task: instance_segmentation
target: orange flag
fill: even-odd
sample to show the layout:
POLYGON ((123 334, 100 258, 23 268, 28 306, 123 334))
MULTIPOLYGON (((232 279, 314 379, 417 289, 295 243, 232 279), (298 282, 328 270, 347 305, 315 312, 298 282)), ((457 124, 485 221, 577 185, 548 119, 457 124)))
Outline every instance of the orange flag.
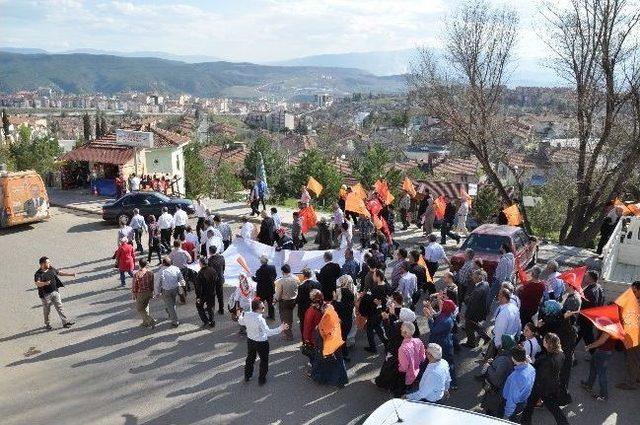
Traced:
POLYGON ((434 204, 435 216, 437 220, 442 220, 444 217, 446 208, 446 204, 444 200, 444 198, 441 194, 434 202, 434 204))
POLYGON ((245 273, 251 274, 248 264, 244 258, 244 257, 240 255, 236 258, 236 262, 247 272, 245 273))
POLYGON ((391 204, 395 198, 390 192, 388 187, 388 183, 383 180, 378 180, 374 183, 374 187, 380 198, 383 202, 387 205, 391 204))
POLYGON ((431 275, 430 274, 423 256, 421 255, 417 263, 425 269, 426 278, 427 282, 433 283, 433 279, 431 275))
POLYGON ((615 304, 620 307, 620 313, 622 324, 625 334, 624 343, 626 348, 631 348, 640 345, 640 307, 637 299, 631 288, 629 288, 615 300, 615 304))
POLYGON ((626 204, 618 198, 617 197, 614 201, 614 206, 618 206, 622 207, 623 215, 624 216, 634 215, 634 212, 628 207, 630 206, 626 204))
POLYGON ((408 193, 411 198, 415 198, 417 193, 414 185, 411 180, 407 177, 405 177, 403 182, 402 189, 408 193))
POLYGON ((312 206, 308 206, 300 210, 299 215, 302 219, 301 227, 303 234, 307 232, 312 228, 316 226, 317 222, 317 216, 315 211, 312 206))
POLYGON ((321 193, 323 189, 323 185, 319 183, 316 179, 310 176, 309 176, 307 185, 307 189, 312 192, 318 197, 321 193))
POLYGON ((627 205, 627 209, 629 210, 632 215, 636 216, 640 216, 640 203, 635 203, 637 204, 633 204, 627 205))
POLYGON ((517 226, 521 224, 523 220, 520 212, 517 205, 515 204, 511 206, 504 209, 503 212, 508 220, 508 224, 512 226, 517 226))
POLYGON ((362 198, 360 198, 358 194, 354 191, 347 194, 345 205, 345 211, 353 212, 357 214, 361 214, 370 217, 370 214, 366 207, 362 198))
POLYGON ((620 321, 620 317, 617 305, 613 304, 604 306, 585 309, 580 311, 581 314, 592 322, 596 328, 607 333, 612 337, 616 339, 625 340, 625 331, 620 321))
POLYGON ((363 200, 367 198, 367 194, 366 191, 363 186, 359 183, 357 183, 357 184, 351 187, 352 191, 352 192, 357 194, 359 198, 363 200))
POLYGON ((373 221, 375 228, 379 230, 383 227, 383 223, 382 219, 378 216, 373 215, 373 221))

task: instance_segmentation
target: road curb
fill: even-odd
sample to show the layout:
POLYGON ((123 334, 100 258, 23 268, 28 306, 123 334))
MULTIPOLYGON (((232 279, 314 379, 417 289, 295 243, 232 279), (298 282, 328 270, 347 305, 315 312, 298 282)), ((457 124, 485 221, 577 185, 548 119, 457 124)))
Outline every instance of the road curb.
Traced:
POLYGON ((73 206, 71 205, 67 205, 55 202, 50 202, 50 206, 66 209, 72 210, 80 212, 92 214, 100 216, 102 216, 102 215, 101 211, 97 211, 80 207, 73 206))

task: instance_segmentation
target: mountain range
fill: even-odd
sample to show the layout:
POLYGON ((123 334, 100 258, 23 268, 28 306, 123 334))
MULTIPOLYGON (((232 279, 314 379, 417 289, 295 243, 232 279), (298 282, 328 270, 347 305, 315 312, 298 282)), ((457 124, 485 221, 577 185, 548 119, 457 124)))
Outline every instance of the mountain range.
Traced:
POLYGON ((301 66, 294 67, 258 65, 249 63, 213 62, 194 63, 146 57, 126 57, 80 53, 56 54, 28 54, 0 52, 0 92, 15 92, 21 90, 32 90, 41 87, 57 87, 69 93, 101 93, 110 94, 126 91, 155 91, 177 93, 188 93, 197 96, 261 97, 268 96, 291 98, 308 98, 319 92, 327 92, 339 96, 354 92, 392 93, 406 90, 404 76, 376 76, 360 69, 301 66))

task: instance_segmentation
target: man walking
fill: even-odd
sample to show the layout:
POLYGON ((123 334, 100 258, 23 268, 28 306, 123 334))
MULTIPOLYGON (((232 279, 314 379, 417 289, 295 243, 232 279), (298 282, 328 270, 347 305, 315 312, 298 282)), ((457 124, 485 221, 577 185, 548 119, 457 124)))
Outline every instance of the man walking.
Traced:
POLYGON ((266 302, 268 309, 268 317, 271 321, 275 319, 275 310, 273 304, 275 289, 275 285, 274 285, 277 275, 275 266, 268 264, 268 257, 261 255, 260 260, 261 266, 256 271, 253 279, 256 283, 256 293, 259 298, 266 302))
POLYGON ((304 281, 299 285, 296 299, 296 303, 298 307, 297 312, 300 324, 300 332, 303 333, 304 325, 304 317, 307 310, 311 304, 310 293, 313 289, 321 290, 321 286, 320 283, 312 279, 312 273, 310 269, 305 267, 302 271, 304 281))
POLYGON ((225 260, 223 256, 219 254, 215 245, 214 245, 209 248, 209 257, 207 261, 208 265, 216 272, 215 288, 215 292, 218 302, 218 312, 220 315, 224 314, 223 299, 223 288, 225 280, 224 276, 225 270, 225 260))
POLYGON ((215 227, 218 229, 222 237, 223 245, 225 251, 228 248, 232 241, 232 231, 230 225, 227 223, 222 221, 220 215, 215 215, 213 219, 215 227))
POLYGON ((333 256, 331 251, 326 251, 323 256, 325 264, 321 269, 317 276, 322 288, 323 297, 326 302, 330 302, 333 298, 333 295, 336 290, 336 282, 341 274, 341 269, 339 265, 333 261, 333 256))
POLYGON ((168 256, 164 256, 162 260, 162 266, 157 275, 155 281, 154 296, 158 296, 162 295, 168 315, 173 327, 179 326, 179 323, 176 310, 176 297, 179 291, 179 287, 185 287, 186 285, 180 269, 172 264, 171 260, 168 256))
POLYGON ((49 316, 51 305, 54 306, 65 328, 72 326, 75 322, 69 320, 64 313, 61 298, 57 288, 64 286, 58 276, 64 276, 75 277, 76 273, 70 273, 62 272, 52 267, 48 257, 44 256, 39 259, 40 268, 34 273, 34 280, 35 284, 38 289, 38 294, 43 304, 44 322, 46 330, 53 330, 52 326, 50 325, 49 316))
POLYGON ((176 207, 176 211, 173 218, 174 220, 174 235, 173 233, 174 240, 179 240, 180 235, 183 235, 187 224, 188 219, 188 215, 178 204, 176 207))
POLYGON ((260 299, 254 299, 251 304, 252 312, 243 312, 240 316, 238 322, 241 326, 245 326, 247 335, 247 356, 244 371, 244 378, 245 382, 249 381, 253 375, 254 364, 257 356, 260 356, 259 375, 258 384, 263 386, 266 382, 266 377, 268 370, 269 345, 268 338, 270 336, 276 335, 285 330, 289 329, 288 325, 284 323, 276 328, 269 328, 263 316, 264 304, 260 299))
POLYGON ((197 218, 196 230, 196 234, 199 238, 203 231, 205 223, 206 213, 206 208, 202 201, 202 197, 197 197, 195 204, 195 214, 197 218))
POLYGON ((278 303, 280 317, 281 323, 286 323, 289 328, 283 331, 285 339, 289 340, 293 339, 291 328, 293 324, 293 311, 295 307, 298 290, 299 281, 295 276, 291 275, 291 267, 287 264, 285 264, 280 268, 284 276, 275 282, 275 290, 274 301, 278 303))
POLYGON ((439 267, 439 263, 443 262, 450 265, 450 262, 446 255, 443 246, 437 242, 437 236, 434 234, 429 235, 429 236, 429 243, 425 249, 425 260, 429 274, 433 279, 439 267))
POLYGON ((153 298, 154 284, 154 275, 152 271, 147 268, 148 261, 143 258, 139 260, 139 265, 140 269, 134 275, 132 286, 132 297, 136 304, 136 309, 142 318, 141 327, 155 327, 156 322, 149 314, 149 301, 153 298))
POLYGON ((162 249, 166 253, 170 252, 171 234, 172 230, 174 226, 174 220, 172 215, 168 211, 168 207, 162 207, 162 213, 158 219, 158 227, 160 231, 160 240, 162 249))
POLYGON ((213 312, 215 301, 216 284, 218 279, 217 273, 213 268, 208 266, 207 261, 204 257, 199 257, 200 269, 197 275, 195 283, 196 307, 199 315, 203 323, 203 327, 207 327, 211 328, 215 327, 215 318, 213 312))
POLYGON ((399 201, 398 206, 399 208, 401 221, 403 226, 402 230, 407 230, 409 226, 408 216, 411 205, 411 198, 409 194, 405 191, 403 191, 403 195, 399 201))
POLYGON ((143 254, 143 248, 141 240, 142 235, 144 232, 148 232, 148 228, 144 218, 139 212, 138 208, 133 209, 133 216, 129 224, 132 229, 133 229, 136 246, 136 251, 143 254))
POLYGON ((461 237, 451 231, 456 217, 456 209, 449 198, 445 196, 444 199, 445 203, 446 203, 444 216, 443 220, 441 224, 441 244, 446 246, 446 241, 447 235, 455 240, 456 240, 456 244, 459 244, 461 237))
POLYGON ((464 345, 469 348, 475 348, 477 344, 476 334, 478 334, 485 342, 491 340, 480 325, 486 318, 488 311, 488 301, 489 286, 487 280, 487 274, 483 269, 477 269, 472 274, 472 279, 475 284, 471 291, 465 315, 465 329, 467 340, 464 345))

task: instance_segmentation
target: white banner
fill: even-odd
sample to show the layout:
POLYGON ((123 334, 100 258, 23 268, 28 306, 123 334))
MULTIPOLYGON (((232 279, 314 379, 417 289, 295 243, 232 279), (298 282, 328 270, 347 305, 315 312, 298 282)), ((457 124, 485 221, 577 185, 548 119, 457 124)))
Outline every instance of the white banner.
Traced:
MULTIPOLYGON (((275 265, 279 278, 282 274, 280 269, 283 264, 289 263, 293 274, 299 274, 306 266, 314 272, 320 270, 325 263, 323 256, 326 251, 322 250, 306 250, 292 251, 288 250, 276 251, 274 247, 263 244, 253 240, 245 240, 241 238, 236 238, 223 254, 225 261, 225 285, 236 287, 240 273, 246 273, 237 260, 240 255, 245 259, 252 276, 260 266, 260 256, 265 255, 269 260, 269 264, 275 265)), ((333 255, 333 261, 342 266, 345 260, 344 250, 336 249, 331 251, 333 255)), ((363 252, 358 250, 354 250, 354 259, 361 264, 363 252)), ((198 263, 187 266, 196 272, 200 269, 198 263)))

